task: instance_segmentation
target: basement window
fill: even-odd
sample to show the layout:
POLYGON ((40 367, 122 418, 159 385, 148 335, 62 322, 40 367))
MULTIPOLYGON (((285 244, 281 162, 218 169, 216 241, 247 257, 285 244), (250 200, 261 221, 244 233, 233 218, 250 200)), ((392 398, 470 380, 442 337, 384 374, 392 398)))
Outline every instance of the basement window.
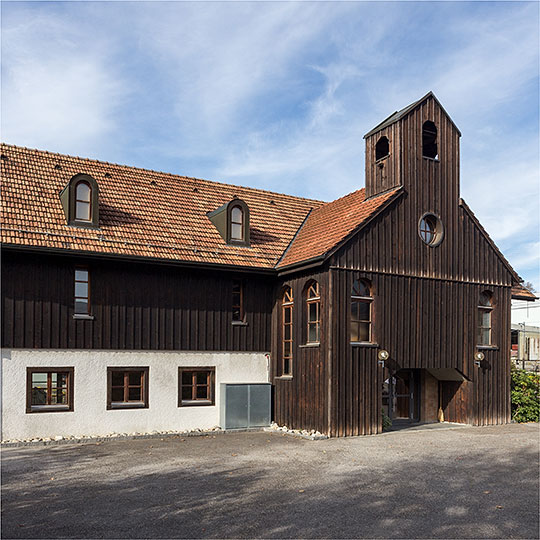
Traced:
POLYGON ((422 156, 427 158, 434 159, 438 159, 437 140, 437 129, 435 125, 432 121, 427 121, 423 123, 422 134, 422 156))
POLYGON ((179 391, 178 406, 210 406, 215 404, 215 367, 190 367, 179 368, 179 391))
POLYGON ((109 367, 107 370, 107 409, 148 408, 148 383, 149 367, 109 367))
POLYGON ((60 368, 44 368, 27 368, 27 382, 26 413, 47 412, 62 412, 73 411, 73 391, 74 371, 74 367, 60 368))
POLYGON ((389 141, 387 137, 383 136, 377 141, 375 149, 375 157, 376 161, 384 158, 389 155, 389 141))

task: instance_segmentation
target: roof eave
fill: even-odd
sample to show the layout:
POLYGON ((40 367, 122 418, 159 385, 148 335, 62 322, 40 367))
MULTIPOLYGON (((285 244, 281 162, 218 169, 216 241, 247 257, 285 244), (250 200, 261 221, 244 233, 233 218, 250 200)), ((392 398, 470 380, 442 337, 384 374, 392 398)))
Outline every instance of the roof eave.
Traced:
POLYGON ((418 100, 398 111, 396 111, 390 115, 362 137, 365 139, 394 124, 411 113, 425 101, 430 97, 432 97, 447 117, 461 138, 462 133, 432 91, 431 91, 418 100), (392 121, 388 121, 395 115, 397 115, 392 121))
POLYGON ((170 266, 179 266, 189 268, 221 269, 244 273, 248 272, 262 274, 276 275, 276 269, 272 267, 252 266, 238 265, 226 263, 218 263, 189 261, 178 259, 171 259, 160 257, 153 257, 138 255, 130 255, 81 250, 53 248, 38 246, 32 246, 20 244, 11 244, 2 242, 0 246, 2 250, 69 256, 84 257, 106 260, 118 261, 118 260, 134 262, 160 264, 170 266))

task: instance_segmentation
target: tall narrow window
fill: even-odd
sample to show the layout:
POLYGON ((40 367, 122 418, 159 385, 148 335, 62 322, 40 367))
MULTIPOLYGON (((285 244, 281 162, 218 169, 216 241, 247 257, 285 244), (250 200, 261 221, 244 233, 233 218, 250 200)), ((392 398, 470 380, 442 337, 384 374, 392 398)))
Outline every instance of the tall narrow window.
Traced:
POLYGON ((383 158, 389 155, 389 141, 387 137, 383 136, 377 141, 375 150, 376 154, 375 159, 378 160, 383 158))
POLYGON ((244 226, 243 211, 240 206, 234 206, 231 211, 231 232, 230 236, 232 240, 244 241, 244 226))
POLYGON ((75 204, 75 220, 80 221, 91 222, 91 195, 92 195, 90 186, 87 182, 81 181, 76 185, 75 204))
POLYGON ((77 315, 88 315, 90 312, 90 301, 89 278, 89 274, 87 268, 77 268, 75 269, 74 308, 74 313, 77 315))
POLYGON ((308 287, 306 296, 307 316, 307 343, 319 343, 320 339, 320 294, 318 281, 311 281, 308 287))
POLYGON ((148 381, 149 367, 112 368, 107 368, 108 384, 107 409, 124 408, 148 408, 148 381))
POLYGON ((437 129, 435 125, 432 121, 427 121, 423 123, 422 134, 422 153, 423 157, 431 158, 434 159, 438 159, 437 142, 437 129))
POLYGON ((370 286, 368 282, 364 280, 354 280, 351 295, 351 314, 350 329, 351 333, 350 338, 351 342, 371 342, 371 307, 373 299, 370 286))
POLYGON ((480 294, 478 309, 478 326, 477 345, 491 345, 492 312, 493 308, 491 294, 487 291, 480 294))
POLYGON ((238 279, 234 279, 232 285, 232 318, 233 322, 244 322, 244 296, 243 285, 242 281, 238 279))
POLYGON ((281 375, 288 376, 292 376, 292 368, 293 354, 292 350, 293 346, 293 304, 294 306, 292 289, 288 286, 284 292, 282 299, 282 358, 281 375))

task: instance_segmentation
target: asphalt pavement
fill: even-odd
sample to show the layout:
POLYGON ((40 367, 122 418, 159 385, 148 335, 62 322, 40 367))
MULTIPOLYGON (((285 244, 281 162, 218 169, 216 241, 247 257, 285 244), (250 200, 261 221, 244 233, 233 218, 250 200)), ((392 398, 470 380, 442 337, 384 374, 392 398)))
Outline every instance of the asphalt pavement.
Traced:
POLYGON ((5 448, 2 452, 2 538, 71 538, 406 538, 539 538, 539 424, 389 432, 375 436, 310 441, 279 433, 262 432, 115 441, 57 446, 5 448))

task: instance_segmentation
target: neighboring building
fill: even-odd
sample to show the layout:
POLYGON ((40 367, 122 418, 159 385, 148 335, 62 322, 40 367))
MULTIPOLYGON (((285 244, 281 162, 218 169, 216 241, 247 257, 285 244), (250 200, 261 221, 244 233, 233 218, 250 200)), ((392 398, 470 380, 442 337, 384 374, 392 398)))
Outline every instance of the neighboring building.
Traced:
POLYGON ((531 371, 540 371, 540 301, 533 293, 521 286, 513 288, 511 312, 511 358, 517 367, 531 371))
POLYGON ((509 370, 511 288, 521 281, 459 195, 459 131, 431 92, 418 101, 391 116, 366 135, 366 187, 330 203, 11 146, 2 145, 2 404, 3 438, 205 428, 219 424, 220 383, 273 383, 273 416, 277 423, 338 436, 379 433, 382 429, 382 406, 392 418, 410 421, 436 421, 440 410, 446 420, 482 425, 510 421, 509 370))

